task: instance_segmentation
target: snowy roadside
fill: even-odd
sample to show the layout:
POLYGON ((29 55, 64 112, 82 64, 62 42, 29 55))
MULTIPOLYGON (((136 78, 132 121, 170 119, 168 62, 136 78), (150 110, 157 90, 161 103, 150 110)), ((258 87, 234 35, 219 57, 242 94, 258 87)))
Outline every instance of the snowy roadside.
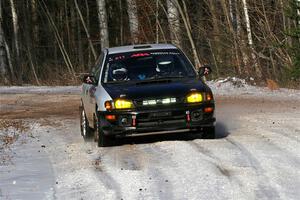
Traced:
POLYGON ((267 87, 262 87, 254 86, 247 84, 245 80, 233 77, 228 77, 228 78, 210 81, 206 82, 211 88, 215 95, 222 96, 237 96, 242 97, 240 96, 249 97, 271 97, 269 98, 275 97, 281 99, 286 99, 295 98, 300 99, 300 90, 289 89, 285 88, 280 88, 277 90, 272 90, 267 87))
POLYGON ((53 193, 53 188, 52 186, 54 181, 52 168, 47 155, 37 141, 37 139, 31 132, 36 129, 35 125, 37 124, 25 120, 1 120, 0 123, 0 186, 0 199, 40 199, 47 198, 52 199, 53 193))
MULTIPOLYGON (((271 90, 266 87, 260 87, 254 86, 247 84, 245 80, 233 77, 229 77, 227 78, 209 81, 206 82, 211 88, 214 94, 218 96, 237 96, 242 97, 240 96, 249 97, 274 97, 278 98, 283 99, 295 98, 300 99, 300 90, 290 89, 284 88, 280 88, 277 90, 271 90)), ((79 86, 57 86, 53 87, 47 86, 0 86, 0 94, 79 94, 81 87, 79 86)))
POLYGON ((0 94, 79 94, 80 90, 80 86, 53 86, 55 87, 49 86, 0 86, 0 94))

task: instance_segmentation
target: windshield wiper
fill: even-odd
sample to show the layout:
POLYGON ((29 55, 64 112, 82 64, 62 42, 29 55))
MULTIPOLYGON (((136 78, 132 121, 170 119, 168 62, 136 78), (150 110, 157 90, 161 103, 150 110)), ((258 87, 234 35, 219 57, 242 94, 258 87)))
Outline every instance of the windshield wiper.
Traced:
POLYGON ((184 76, 182 75, 173 75, 169 76, 157 76, 153 77, 153 79, 152 78, 150 79, 147 80, 155 80, 165 79, 180 78, 184 78, 184 76))

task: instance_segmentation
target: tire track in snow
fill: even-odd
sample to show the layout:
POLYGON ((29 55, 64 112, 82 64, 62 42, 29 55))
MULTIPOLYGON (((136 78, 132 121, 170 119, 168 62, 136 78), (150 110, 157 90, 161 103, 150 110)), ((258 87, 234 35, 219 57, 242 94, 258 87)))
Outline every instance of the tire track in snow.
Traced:
POLYGON ((232 145, 242 153, 245 157, 251 168, 253 168, 256 175, 258 189, 255 194, 256 198, 254 199, 280 199, 278 192, 275 188, 271 186, 269 178, 265 175, 264 176, 265 172, 264 170, 257 159, 248 151, 248 149, 243 146, 243 145, 231 138, 225 138, 226 141, 232 145))
MULTIPOLYGON (((147 145, 147 147, 141 149, 146 156, 147 154, 147 156, 149 160, 149 165, 147 169, 147 175, 151 181, 151 184, 150 186, 154 187, 153 189, 155 192, 155 194, 158 194, 158 199, 162 199, 163 200, 167 199, 170 200, 174 199, 173 192, 173 187, 167 176, 166 178, 166 174, 164 174, 160 168, 160 160, 165 161, 167 153, 167 152, 162 150, 159 146, 155 145, 147 145), (152 185, 154 182, 156 184, 152 185)), ((170 160, 169 161, 168 163, 174 166, 176 163, 170 160)), ((162 166, 164 166, 163 163, 162 166)))
MULTIPOLYGON (((97 148, 95 152, 89 152, 90 156, 89 154, 88 156, 91 161, 92 165, 94 165, 94 171, 97 178, 105 187, 108 190, 110 190, 114 192, 116 197, 116 199, 122 199, 122 193, 120 185, 113 177, 114 176, 110 174, 108 165, 107 167, 103 160, 104 156, 107 154, 109 154, 112 149, 112 148, 99 148, 95 144, 93 148, 97 148)), ((90 142, 93 143, 93 141, 90 142)))
POLYGON ((297 165, 298 168, 300 168, 300 159, 299 154, 297 157, 297 153, 300 153, 293 147, 295 147, 299 146, 299 142, 292 139, 291 138, 274 131, 273 130, 271 131, 264 129, 263 128, 263 132, 268 134, 268 136, 264 135, 265 136, 259 135, 262 139, 262 140, 266 141, 265 143, 271 147, 272 147, 272 153, 278 155, 282 155, 281 157, 297 165), (284 140, 280 140, 279 141, 277 136, 275 141, 274 138, 271 136, 275 134, 274 133, 281 136, 281 137, 286 138, 291 141, 289 143, 285 142, 282 141, 284 140), (296 152, 292 152, 291 150, 283 148, 283 147, 280 146, 285 146, 288 144, 290 145, 287 147, 293 148, 297 151, 296 152), (297 144, 292 145, 291 146, 291 142, 295 142, 297 144), (278 143, 279 142, 284 145, 279 146, 278 143))
POLYGON ((195 149, 195 150, 199 152, 204 156, 207 158, 205 160, 215 167, 219 173, 223 175, 229 179, 229 180, 232 179, 232 174, 231 170, 228 169, 224 167, 219 164, 218 165, 218 161, 219 163, 223 162, 215 156, 214 156, 212 152, 211 152, 207 149, 200 145, 194 141, 189 141, 191 142, 186 142, 191 146, 195 149))
POLYGON ((247 196, 247 194, 242 190, 243 184, 242 180, 235 176, 235 171, 232 170, 220 164, 218 164, 223 162, 219 157, 215 156, 213 152, 211 152, 208 148, 202 147, 204 146, 194 141, 189 141, 188 144, 198 152, 202 154, 206 159, 205 160, 213 166, 214 166, 216 171, 220 174, 227 178, 230 184, 234 190, 232 190, 232 192, 236 193, 232 195, 235 197, 239 195, 240 195, 235 189, 239 188, 238 189, 241 194, 247 196))

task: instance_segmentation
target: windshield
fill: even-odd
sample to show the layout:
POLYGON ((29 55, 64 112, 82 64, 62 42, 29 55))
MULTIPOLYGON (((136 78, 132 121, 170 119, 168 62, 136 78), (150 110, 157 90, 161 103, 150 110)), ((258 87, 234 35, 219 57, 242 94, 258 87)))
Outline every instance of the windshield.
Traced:
POLYGON ((195 77, 196 75, 195 71, 193 67, 184 55, 177 50, 159 50, 155 51, 150 51, 134 52, 118 54, 114 54, 108 55, 104 69, 102 79, 104 83, 135 82, 151 80, 159 79, 178 78, 195 77))

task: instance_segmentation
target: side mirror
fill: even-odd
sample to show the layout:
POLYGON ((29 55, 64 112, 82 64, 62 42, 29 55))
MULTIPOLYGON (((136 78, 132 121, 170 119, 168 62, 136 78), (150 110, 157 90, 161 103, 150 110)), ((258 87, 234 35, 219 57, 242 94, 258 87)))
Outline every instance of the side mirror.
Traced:
POLYGON ((212 71, 211 67, 209 65, 205 65, 201 67, 200 67, 198 71, 198 75, 201 77, 209 75, 212 71))
POLYGON ((88 74, 90 75, 86 75, 84 76, 82 81, 83 83, 95 85, 96 83, 96 78, 92 75, 88 74))

